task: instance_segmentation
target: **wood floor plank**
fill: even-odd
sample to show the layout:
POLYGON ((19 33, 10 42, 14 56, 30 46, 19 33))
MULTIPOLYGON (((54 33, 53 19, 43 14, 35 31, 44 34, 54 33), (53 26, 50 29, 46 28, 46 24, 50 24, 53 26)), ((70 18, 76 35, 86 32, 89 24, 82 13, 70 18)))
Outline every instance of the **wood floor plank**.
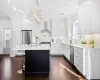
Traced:
POLYGON ((59 63, 60 66, 67 71, 78 78, 80 79, 78 80, 87 80, 83 78, 79 75, 71 70, 65 66, 63 64, 59 63))
POLYGON ((66 70, 59 66, 59 63, 62 63, 63 64, 68 68, 73 71, 75 71, 67 61, 66 63, 66 60, 62 57, 51 57, 50 60, 50 75, 48 76, 26 76, 23 74, 18 74, 17 71, 22 68, 21 64, 22 66, 22 58, 20 57, 11 58, 7 57, 3 57, 1 61, 0 59, 0 80, 79 80, 79 79, 70 73, 66 71, 66 70))

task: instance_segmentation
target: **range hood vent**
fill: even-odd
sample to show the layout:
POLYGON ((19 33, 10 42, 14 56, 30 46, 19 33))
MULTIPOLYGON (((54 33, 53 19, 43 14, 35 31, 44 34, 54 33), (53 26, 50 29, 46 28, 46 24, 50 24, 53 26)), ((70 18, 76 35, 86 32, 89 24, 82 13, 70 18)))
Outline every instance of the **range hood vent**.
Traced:
POLYGON ((45 33, 49 33, 50 34, 52 32, 48 30, 47 27, 47 21, 44 21, 44 29, 40 32, 45 33))

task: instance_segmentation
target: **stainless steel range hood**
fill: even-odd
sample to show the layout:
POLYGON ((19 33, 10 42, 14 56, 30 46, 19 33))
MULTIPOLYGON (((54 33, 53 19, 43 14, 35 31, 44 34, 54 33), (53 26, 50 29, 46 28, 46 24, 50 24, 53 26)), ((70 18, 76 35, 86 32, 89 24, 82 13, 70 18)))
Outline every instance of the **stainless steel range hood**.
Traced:
POLYGON ((50 34, 52 32, 48 30, 47 27, 47 21, 44 21, 44 29, 40 32, 42 33, 46 33, 50 34))

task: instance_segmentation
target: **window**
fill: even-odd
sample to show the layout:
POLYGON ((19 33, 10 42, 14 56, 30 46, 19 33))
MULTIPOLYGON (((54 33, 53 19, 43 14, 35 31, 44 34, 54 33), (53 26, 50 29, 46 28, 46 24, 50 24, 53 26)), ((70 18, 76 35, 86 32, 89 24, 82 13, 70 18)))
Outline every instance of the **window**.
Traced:
POLYGON ((73 38, 73 39, 77 39, 82 37, 81 36, 79 33, 79 22, 77 20, 74 24, 73 22, 73 36, 72 34, 73 38))

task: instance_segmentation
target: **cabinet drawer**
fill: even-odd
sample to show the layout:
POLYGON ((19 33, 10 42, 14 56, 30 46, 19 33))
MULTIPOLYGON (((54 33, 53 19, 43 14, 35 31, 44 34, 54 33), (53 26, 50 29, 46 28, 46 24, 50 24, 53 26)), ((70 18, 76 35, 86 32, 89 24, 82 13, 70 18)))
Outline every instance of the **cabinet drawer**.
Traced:
POLYGON ((78 59, 79 61, 83 61, 83 56, 78 55, 74 55, 74 59, 78 59))
POLYGON ((78 64, 79 65, 83 66, 83 57, 81 56, 74 56, 74 63, 78 64))
POLYGON ((75 64, 75 66, 82 74, 83 72, 83 67, 77 64, 75 64))
POLYGON ((76 64, 74 64, 77 69, 79 70, 79 65, 75 63, 76 64))
POLYGON ((83 49, 81 48, 76 48, 78 47, 74 48, 74 53, 79 55, 83 55, 83 49))

